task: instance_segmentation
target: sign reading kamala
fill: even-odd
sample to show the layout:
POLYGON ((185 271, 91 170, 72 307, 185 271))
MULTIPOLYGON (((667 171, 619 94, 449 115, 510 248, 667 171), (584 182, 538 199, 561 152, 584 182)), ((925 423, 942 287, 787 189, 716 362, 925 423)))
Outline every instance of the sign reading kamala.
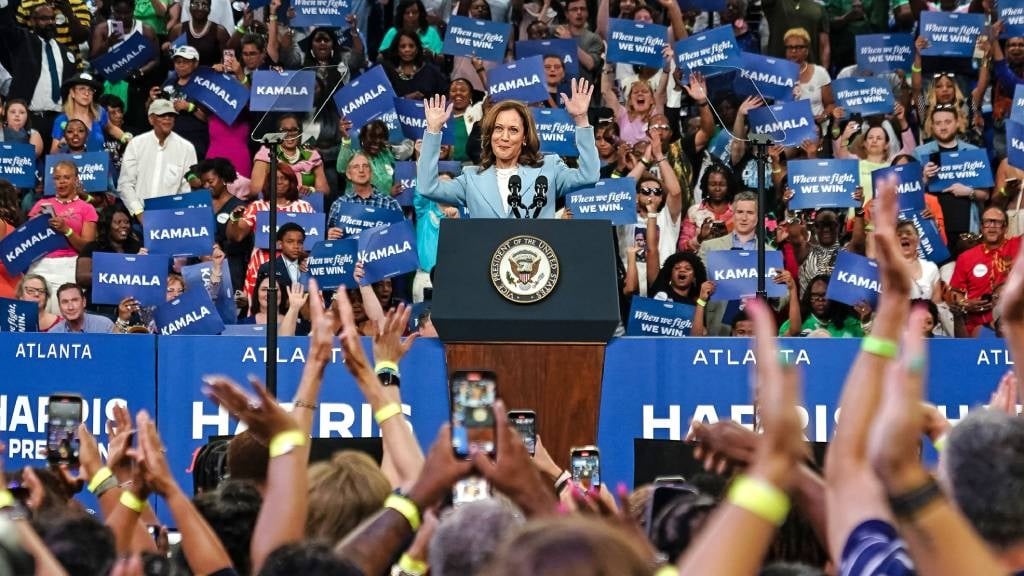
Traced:
POLYGON ((553 55, 561 57, 567 78, 577 76, 579 72, 579 66, 577 60, 577 45, 575 39, 550 39, 546 40, 524 40, 515 42, 513 46, 517 60, 533 56, 546 56, 553 55))
MULTIPOLYGON (((286 223, 291 222, 295 223, 302 227, 305 233, 304 249, 309 250, 318 242, 324 239, 325 214, 321 213, 295 213, 279 211, 277 215, 277 225, 278 229, 286 223)), ((263 249, 269 249, 270 230, 269 223, 269 213, 265 211, 257 212, 257 227, 255 233, 255 247, 263 249)))
POLYGON ((945 56, 972 57, 977 39, 983 32, 985 28, 985 14, 976 13, 957 13, 933 11, 926 11, 920 13, 920 34, 929 42, 929 46, 921 51, 922 56, 945 56))
POLYGON ((909 209, 921 212, 925 207, 923 180, 923 166, 917 162, 910 162, 906 164, 877 169, 872 172, 873 189, 877 189, 886 179, 895 179, 897 188, 897 197, 900 209, 909 209))
POLYGON ((90 303, 116 305, 129 295, 145 306, 154 306, 166 302, 166 278, 168 271, 168 256, 160 254, 149 254, 145 255, 116 253, 94 252, 92 264, 92 283, 90 303))
POLYGON ((898 219, 912 222, 918 234, 919 239, 917 252, 919 257, 940 264, 949 259, 950 254, 942 239, 934 220, 923 218, 918 210, 901 210, 898 219))
POLYGON ((189 193, 170 196, 164 196, 146 199, 144 201, 144 209, 147 213, 152 210, 179 210, 189 208, 204 208, 211 209, 213 205, 211 193, 209 189, 199 189, 189 193))
POLYGON ((794 196, 789 203, 789 209, 798 210, 827 207, 834 208, 857 208, 860 204, 852 196, 859 183, 859 160, 817 159, 815 160, 793 160, 788 163, 788 184, 794 191, 794 196))
POLYGON ((352 11, 352 0, 289 0, 295 11, 295 15, 288 24, 293 27, 310 27, 321 26, 337 28, 347 27, 346 18, 352 11))
POLYGON ((940 157, 939 173, 930 180, 928 190, 934 192, 945 190, 955 183, 959 183, 975 189, 992 187, 994 183, 988 157, 987 151, 983 149, 975 149, 952 152, 943 152, 940 157))
POLYGON ((528 103, 546 100, 548 96, 546 85, 544 81, 543 56, 533 56, 499 66, 490 71, 488 91, 492 101, 517 100, 528 103))
POLYGON ((39 305, 34 302, 4 298, 0 298, 0 332, 38 332, 39 305))
POLYGON ((726 6, 725 0, 677 0, 678 5, 682 8, 684 12, 721 12, 725 10, 726 6))
POLYGON ((310 275, 316 279, 321 289, 334 289, 342 286, 354 288, 358 285, 353 278, 359 243, 356 238, 320 242, 315 245, 307 260, 308 271, 310 275))
POLYGON ((876 77, 853 77, 832 80, 832 90, 836 105, 842 108, 845 116, 852 114, 860 114, 865 116, 887 114, 893 111, 895 103, 891 87, 887 79, 876 77))
POLYGON ((579 155, 575 137, 576 127, 569 113, 562 108, 542 108, 530 107, 540 140, 540 151, 545 154, 555 154, 560 156, 575 157, 579 155))
POLYGON ((157 56, 157 49, 139 32, 135 32, 123 40, 119 45, 91 61, 93 69, 107 80, 111 82, 117 82, 124 79, 131 72, 139 69, 157 56))
MULTIPOLYGON (((426 121, 423 101, 405 98, 394 98, 394 107, 404 137, 415 141, 422 139, 426 128, 426 121)), ((459 118, 446 123, 442 128, 441 139, 441 144, 455 144, 455 122, 463 120, 459 118)))
POLYGON ((210 68, 203 67, 197 70, 190 81, 185 87, 185 93, 211 110, 222 120, 227 124, 233 124, 242 110, 248 102, 250 95, 249 88, 235 80, 231 77, 217 72, 210 68))
POLYGON ((799 74, 799 66, 795 63, 785 59, 769 57, 751 53, 743 52, 741 56, 742 65, 733 83, 734 92, 743 96, 763 96, 778 101, 790 101, 794 99, 793 90, 796 85, 799 74))
POLYGON ((0 178, 5 179, 17 188, 34 188, 36 183, 36 170, 35 149, 31 144, 13 143, 0 143, 0 178))
MULTIPOLYGON (((716 287, 711 300, 738 300, 755 295, 758 281, 757 252, 730 250, 719 250, 707 252, 708 280, 715 282, 716 287)), ((787 285, 774 283, 774 278, 778 272, 784 270, 781 252, 772 250, 765 253, 765 284, 768 297, 784 297, 787 293, 787 285)))
POLYGON ((378 65, 372 68, 344 86, 335 93, 334 100, 340 116, 352 122, 351 132, 356 132, 363 126, 389 112, 394 108, 393 100, 390 96, 394 91, 382 66, 378 65))
POLYGON ((340 200, 340 213, 337 219, 329 224, 333 227, 341 228, 345 236, 357 235, 365 230, 381 227, 393 223, 402 221, 404 217, 403 212, 391 209, 368 206, 353 202, 340 200))
POLYGON ((613 18, 609 20, 607 60, 614 63, 624 63, 657 68, 664 64, 662 53, 664 47, 668 41, 668 28, 662 25, 645 23, 629 20, 613 18))
POLYGON ((1020 169, 1024 169, 1024 124, 1018 121, 1008 120, 1006 124, 1007 158, 1010 165, 1020 169))
POLYGON ((709 74, 738 68, 741 63, 741 52, 735 40, 733 29, 731 24, 712 29, 679 41, 674 46, 678 69, 685 71, 700 71, 709 74))
POLYGON ((401 207, 413 206, 413 196, 415 192, 416 184, 416 163, 413 161, 396 161, 394 167, 394 172, 393 176, 394 182, 400 184, 401 188, 400 194, 395 197, 401 207))
POLYGON ((186 291, 178 298, 159 305, 155 311, 155 321, 161 335, 218 335, 224 330, 224 324, 206 289, 191 289, 186 291))
POLYGON ((633 177, 599 180, 593 188, 583 189, 570 194, 566 198, 566 206, 572 211, 574 218, 583 219, 610 220, 613 225, 626 225, 635 224, 637 220, 636 203, 636 182, 633 177))
POLYGON ((144 244, 150 253, 177 256, 205 256, 211 254, 214 242, 215 226, 214 216, 210 208, 199 207, 174 210, 146 210, 143 226, 144 244))
POLYGON ((750 110, 748 117, 751 129, 757 134, 770 134, 776 143, 788 146, 798 146, 805 140, 816 140, 818 132, 809 100, 798 100, 769 106, 763 106, 750 110))
POLYGON ((364 282, 372 283, 404 273, 416 270, 418 266, 418 257, 415 244, 415 231, 411 222, 403 221, 386 226, 368 230, 359 235, 359 261, 363 262, 365 275, 364 282))
MULTIPOLYGON (((230 273, 222 273, 221 280, 214 300, 214 304, 225 324, 237 323, 238 311, 234 299, 234 290, 232 285, 230 273)), ((209 289, 212 283, 213 264, 212 260, 182 267, 181 272, 186 286, 196 289, 205 289, 209 294, 209 289)))
POLYGON ((1001 35, 1002 39, 1024 36, 1024 3, 1019 0, 1000 0, 997 5, 998 9, 999 19, 1003 24, 1003 31, 1001 35))
POLYGON ((692 323, 696 308, 686 304, 634 296, 632 300, 626 335, 631 336, 689 336, 692 328, 692 323))
POLYGON ((250 110, 257 111, 290 111, 305 112, 313 109, 313 103, 315 87, 315 71, 311 70, 289 71, 257 70, 252 73, 252 84, 250 98, 250 110))
POLYGON ((874 306, 881 291, 881 284, 879 279, 877 261, 847 251, 842 250, 838 253, 826 293, 826 298, 853 306, 865 301, 874 306))
POLYGON ((11 232, 0 241, 0 255, 2 255, 2 263, 10 275, 17 275, 26 272, 33 262, 53 250, 68 248, 69 244, 66 238, 49 227, 50 216, 43 214, 30 219, 20 227, 11 232))
POLYGON ((874 73, 882 73, 897 70, 906 71, 910 70, 914 60, 913 35, 902 34, 859 34, 855 36, 856 52, 856 62, 858 67, 874 73))
POLYGON ((448 21, 442 53, 456 56, 477 57, 484 61, 503 62, 511 32, 511 24, 481 20, 455 15, 451 15, 448 21))
POLYGON ((1024 84, 1018 83, 1015 88, 1011 107, 1010 118, 1011 119, 1018 122, 1024 123, 1024 84))
POLYGON ((105 192, 108 188, 110 157, 107 151, 73 154, 50 154, 45 156, 44 181, 44 196, 52 196, 56 193, 52 176, 53 170, 57 163, 63 160, 71 160, 77 166, 79 178, 85 192, 105 192))

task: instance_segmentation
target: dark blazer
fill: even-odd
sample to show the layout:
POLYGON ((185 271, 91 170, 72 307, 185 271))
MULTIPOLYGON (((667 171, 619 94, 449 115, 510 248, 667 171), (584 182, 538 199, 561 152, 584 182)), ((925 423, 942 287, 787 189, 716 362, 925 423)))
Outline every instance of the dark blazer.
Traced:
MULTIPOLYGON (((288 290, 292 283, 291 277, 287 272, 283 257, 279 255, 276 259, 275 273, 282 285, 284 290, 288 290)), ((258 282, 269 275, 269 262, 266 262, 259 267, 257 275, 258 282)), ((287 300, 287 294, 282 294, 282 299, 287 300)))
MULTIPOLYGON (((15 3, 9 3, 7 7, 0 9, 0 63, 12 74, 12 82, 9 95, 11 99, 20 98, 30 103, 42 70, 44 55, 42 51, 43 39, 32 30, 17 25, 14 18, 16 7, 15 3)), ((70 78, 76 72, 76 65, 73 58, 64 47, 59 46, 60 58, 59 63, 64 63, 60 81, 70 78)))

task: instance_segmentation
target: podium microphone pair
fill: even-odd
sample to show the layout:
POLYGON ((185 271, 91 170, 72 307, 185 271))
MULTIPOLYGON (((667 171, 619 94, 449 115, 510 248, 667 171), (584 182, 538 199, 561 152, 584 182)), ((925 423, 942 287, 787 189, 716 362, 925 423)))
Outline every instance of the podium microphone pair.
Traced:
POLYGON ((538 176, 534 184, 535 192, 533 201, 529 207, 524 206, 521 193, 522 187, 522 178, 518 175, 514 175, 509 178, 508 186, 509 190, 508 202, 514 217, 518 219, 527 218, 531 218, 530 211, 533 211, 532 218, 537 219, 542 209, 547 203, 548 180, 546 176, 542 175, 538 176))

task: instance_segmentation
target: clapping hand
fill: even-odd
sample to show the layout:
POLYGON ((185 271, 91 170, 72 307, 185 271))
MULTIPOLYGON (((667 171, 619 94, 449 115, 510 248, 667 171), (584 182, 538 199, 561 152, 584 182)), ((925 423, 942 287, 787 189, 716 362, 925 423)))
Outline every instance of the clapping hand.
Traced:
POLYGON ((203 392, 212 400, 229 411, 234 416, 246 424, 255 437, 267 442, 281 432, 300 429, 292 415, 283 409, 267 391, 256 377, 250 377, 250 384, 256 394, 255 398, 243 391, 240 386, 226 376, 214 375, 204 377, 205 386, 203 392))

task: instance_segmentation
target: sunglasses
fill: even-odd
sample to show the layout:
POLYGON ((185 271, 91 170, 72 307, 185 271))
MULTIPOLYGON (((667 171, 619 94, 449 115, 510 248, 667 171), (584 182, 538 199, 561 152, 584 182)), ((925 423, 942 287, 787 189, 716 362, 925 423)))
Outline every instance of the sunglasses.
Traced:
POLYGON ((659 197, 663 196, 664 192, 662 188, 658 187, 659 188, 645 188, 641 187, 639 191, 640 195, 648 196, 653 195, 659 197))
POLYGON ((938 79, 942 77, 947 77, 951 79, 955 78, 954 77, 952 73, 946 72, 938 72, 933 74, 933 79, 938 79))

